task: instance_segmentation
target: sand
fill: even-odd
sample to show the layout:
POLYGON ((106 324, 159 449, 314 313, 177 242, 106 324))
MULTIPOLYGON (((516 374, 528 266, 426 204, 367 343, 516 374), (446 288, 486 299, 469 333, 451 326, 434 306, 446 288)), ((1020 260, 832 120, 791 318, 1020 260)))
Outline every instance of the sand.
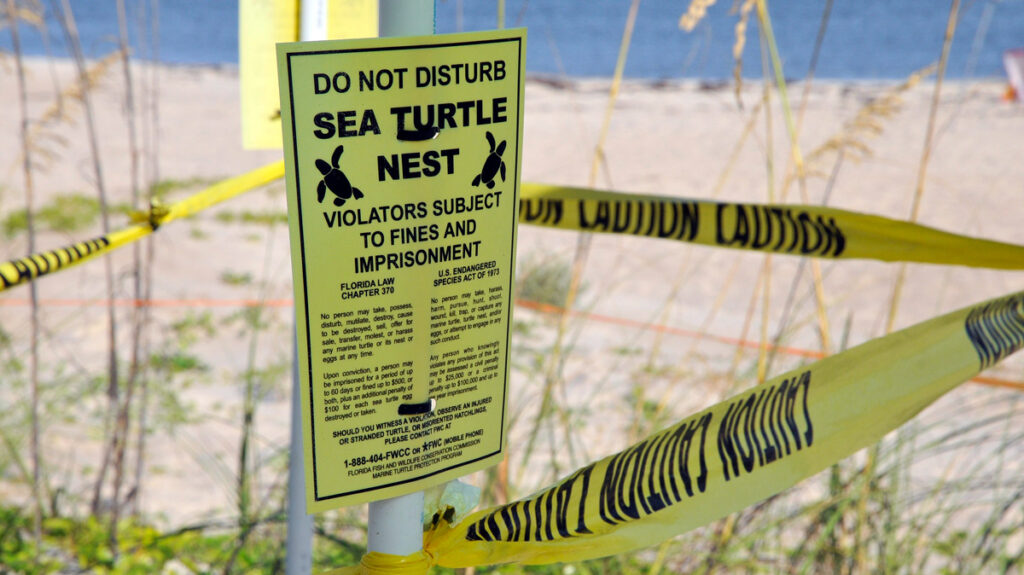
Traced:
MULTIPOLYGON (((282 483, 287 441, 291 309, 278 302, 265 313, 270 325, 253 344, 239 318, 240 300, 264 299, 279 302, 292 297, 287 227, 228 222, 243 212, 284 214, 283 184, 273 184, 188 220, 168 224, 154 236, 153 297, 167 304, 154 310, 147 343, 154 354, 175 351, 182 338, 206 369, 153 383, 152 400, 173 389, 182 400, 179 422, 152 420, 141 501, 147 514, 174 526, 232 515, 243 372, 253 349, 257 367, 269 371, 260 384, 257 425, 260 494, 282 483), (213 333, 197 330, 180 337, 173 325, 208 314, 213 333)), ((751 81, 742 89, 742 110, 731 88, 691 82, 626 82, 615 105, 602 168, 591 182, 591 165, 608 97, 608 80, 555 81, 532 78, 527 85, 522 181, 599 187, 629 192, 749 201, 802 201, 798 185, 780 185, 790 168, 790 151, 777 94, 772 93, 770 131, 760 114, 743 148, 734 150, 761 95, 761 85, 751 81)), ((593 319, 573 321, 561 398, 583 424, 557 447, 562 471, 622 447, 650 430, 632 427, 627 416, 636 391, 670 406, 659 421, 662 425, 722 398, 736 346, 593 319)), ((698 331, 706 323, 709 334, 756 340, 760 329, 760 309, 747 335, 742 328, 765 256, 653 240, 594 236, 579 307, 595 315, 698 331)), ((919 221, 948 231, 1024 245, 1022 213, 1024 106, 1002 101, 1002 80, 945 84, 919 221)), ((87 485, 97 464, 101 392, 89 379, 103 373, 105 327, 103 263, 93 262, 40 281, 45 373, 55 384, 43 391, 57 417, 46 427, 45 446, 51 484, 87 485)), ((236 68, 160 67, 159 135, 139 132, 146 142, 159 141, 159 180, 214 181, 278 160, 281 152, 241 150, 236 68)), ((846 153, 827 199, 830 206, 907 219, 918 177, 934 84, 926 81, 902 94, 898 109, 878 121, 881 133, 862 138, 871 155, 846 153)), ((882 334, 897 265, 857 261, 822 264, 832 339, 853 345, 882 334)), ((910 264, 896 324, 898 328, 1024 286, 1024 273, 910 264)), ((40 161, 34 174, 37 206, 62 193, 96 194, 82 107, 65 100, 71 123, 46 126, 52 159, 40 161)), ((102 78, 92 97, 104 178, 112 203, 130 199, 130 153, 124 111, 122 71, 114 66, 102 78)), ((815 82, 810 89, 799 138, 805 157, 844 128, 865 104, 893 90, 894 82, 815 82)), ((788 346, 819 349, 808 268, 794 257, 773 257, 769 333, 774 335, 795 277, 798 281, 788 346)), ((25 206, 18 135, 19 117, 13 73, 4 71, 0 91, 0 218, 25 206)), ((537 407, 541 373, 517 367, 511 385, 513 476, 522 471, 521 439, 537 407)), ((39 119, 55 102, 54 76, 63 90, 73 83, 70 63, 28 62, 30 117, 39 119)), ((522 226, 518 259, 572 258, 577 234, 522 226)), ((0 328, 13 339, 12 354, 24 358, 28 348, 27 287, 0 294, 0 328)), ((553 323, 541 314, 520 307, 516 319, 533 327, 514 342, 522 364, 545 356, 553 338, 553 323)), ((940 417, 958 404, 1016 395, 968 384, 924 414, 940 417)), ((806 202, 822 203, 837 156, 828 152, 809 165, 817 175, 807 180, 806 202)), ((131 298, 130 248, 113 256, 117 298, 131 298)), ((40 233, 38 247, 45 250, 100 233, 96 224, 85 230, 40 233)), ((989 374, 1022 381, 1024 360, 1018 355, 989 374)), ((0 243, 0 258, 12 259, 26 252, 24 235, 0 243)), ((746 351, 739 362, 740 386, 752 385, 754 352, 746 351)), ((11 384, 0 395, 7 406, 27 397, 24 386, 11 384)), ((23 501, 25 492, 12 480, 0 488, 0 499, 23 501)), ((521 491, 551 478, 549 473, 527 473, 521 491)), ((770 376, 796 364, 799 358, 780 355, 770 376)), ((803 84, 790 86, 790 99, 799 103, 803 84)), ((135 67, 140 84, 153 70, 135 67)), ((547 446, 530 459, 547 463, 547 446)), ((118 336, 127 351, 127 327, 118 336)))

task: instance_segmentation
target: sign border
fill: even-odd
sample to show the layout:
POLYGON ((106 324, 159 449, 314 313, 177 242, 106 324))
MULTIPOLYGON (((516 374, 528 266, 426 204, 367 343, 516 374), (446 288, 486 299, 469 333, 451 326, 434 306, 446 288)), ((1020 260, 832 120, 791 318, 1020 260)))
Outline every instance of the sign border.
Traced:
MULTIPOLYGON (((286 52, 286 63, 289 91, 289 108, 293 147, 294 174, 303 288, 307 287, 307 273, 300 179, 299 172, 299 141, 296 127, 292 69, 292 57, 334 54, 459 47, 485 44, 516 43, 518 60, 516 81, 517 111, 515 133, 517 154, 516 165, 517 173, 521 173, 521 131, 523 116, 524 53, 523 48, 524 36, 518 35, 513 37, 482 40, 411 44, 394 46, 381 46, 340 49, 286 52)), ((433 476, 454 470, 500 454, 505 443, 508 383, 514 284, 515 251, 513 248, 510 259, 507 309, 509 313, 506 329, 505 356, 505 370, 502 394, 501 429, 498 435, 499 440, 496 450, 479 457, 424 474, 384 484, 331 494, 320 495, 317 469, 315 417, 309 417, 313 475, 313 501, 320 502, 381 490, 423 480, 433 476)), ((304 294, 303 303, 305 317, 306 359, 310 414, 315 413, 313 384, 313 369, 309 306, 308 298, 304 294)), ((512 246, 516 246, 518 222, 514 216, 512 226, 512 246)), ((517 176, 513 184, 513 197, 518 199, 521 185, 517 176)), ((513 208, 518 215, 518 204, 513 208)), ((518 29, 509 29, 512 33, 518 29)))

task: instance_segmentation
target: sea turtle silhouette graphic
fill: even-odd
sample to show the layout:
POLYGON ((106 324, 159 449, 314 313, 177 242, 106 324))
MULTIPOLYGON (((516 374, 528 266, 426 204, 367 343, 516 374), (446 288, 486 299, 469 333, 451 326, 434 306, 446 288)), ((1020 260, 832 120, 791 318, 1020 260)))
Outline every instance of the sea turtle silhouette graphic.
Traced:
POLYGON ((491 132, 487 131, 486 136, 490 146, 490 152, 484 163, 481 173, 474 178, 472 182, 472 186, 478 186, 482 183, 486 185, 488 189, 493 189, 495 184, 494 179, 500 170, 501 181, 505 181, 506 169, 504 161, 500 158, 506 147, 506 141, 503 140, 499 145, 495 146, 495 139, 491 132))
POLYGON ((363 197, 363 193, 357 188, 353 186, 345 175, 339 168, 339 160, 344 150, 343 145, 339 145, 333 152, 330 165, 322 159, 316 159, 316 166, 323 176, 317 188, 318 203, 322 203, 328 188, 336 196, 333 201, 335 206, 342 206, 346 199, 353 198, 358 199, 363 197))

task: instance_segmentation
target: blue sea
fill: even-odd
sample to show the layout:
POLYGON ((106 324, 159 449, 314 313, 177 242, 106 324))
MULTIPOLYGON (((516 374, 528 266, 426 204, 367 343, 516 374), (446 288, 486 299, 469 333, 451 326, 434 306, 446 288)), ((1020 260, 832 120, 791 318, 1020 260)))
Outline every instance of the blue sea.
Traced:
MULTIPOLYGON (((951 1, 933 0, 836 0, 833 4, 816 71, 818 78, 847 79, 901 78, 939 59, 951 1)), ((612 76, 630 4, 630 0, 507 0, 505 25, 528 27, 527 70, 534 74, 577 77, 612 76)), ((716 80, 731 78, 733 65, 732 50, 737 15, 731 13, 734 0, 719 0, 692 33, 680 31, 677 20, 689 5, 688 1, 649 0, 641 2, 625 72, 628 77, 654 79, 693 78, 716 80)), ((131 38, 136 58, 153 59, 151 17, 142 8, 158 4, 159 60, 176 64, 235 64, 238 60, 238 0, 127 0, 131 38)), ((962 3, 947 74, 953 78, 1003 76, 1002 52, 1024 45, 1024 0, 967 0, 962 3)), ((806 75, 826 1, 776 0, 768 4, 787 77, 798 78, 806 75)), ((79 0, 72 3, 83 46, 88 57, 102 56, 116 47, 117 23, 114 0, 79 0)), ((496 28, 497 0, 437 0, 436 29, 438 33, 496 28)), ((756 24, 752 16, 744 59, 744 77, 760 77, 761 62, 756 24)), ((28 54, 45 55, 43 39, 37 30, 21 26, 24 49, 28 54)), ((48 31, 54 54, 65 55, 60 29, 51 17, 48 31)), ((0 28, 0 49, 11 50, 10 31, 0 28)))

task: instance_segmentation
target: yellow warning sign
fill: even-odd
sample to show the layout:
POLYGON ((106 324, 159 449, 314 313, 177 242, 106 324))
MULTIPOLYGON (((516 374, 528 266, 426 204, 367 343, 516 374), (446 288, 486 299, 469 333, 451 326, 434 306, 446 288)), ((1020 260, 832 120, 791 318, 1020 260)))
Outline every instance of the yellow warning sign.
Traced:
MULTIPOLYGON (((239 5, 239 50, 240 102, 243 146, 247 149, 261 149, 282 148, 279 106, 275 61, 275 45, 279 42, 294 42, 299 40, 299 0, 240 0, 239 5)), ((378 24, 377 0, 332 0, 327 11, 327 37, 339 39, 376 37, 378 24)))
POLYGON ((312 512, 416 491, 498 462, 505 446, 504 422, 522 138, 525 29, 420 37, 281 44, 278 51, 300 369, 302 380, 308 510, 312 512))

